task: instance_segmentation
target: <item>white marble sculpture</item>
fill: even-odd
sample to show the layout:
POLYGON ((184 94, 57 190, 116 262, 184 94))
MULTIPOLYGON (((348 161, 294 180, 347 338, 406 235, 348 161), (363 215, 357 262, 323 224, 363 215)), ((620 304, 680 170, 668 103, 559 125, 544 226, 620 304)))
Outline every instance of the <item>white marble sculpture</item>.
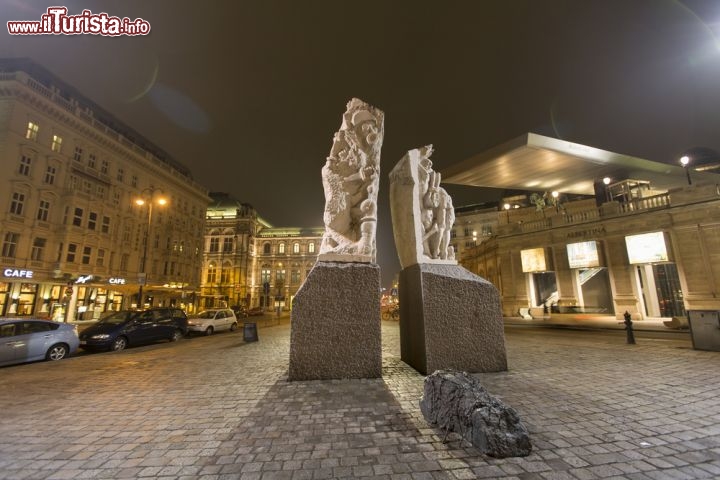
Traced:
POLYGON ((450 244, 451 233, 455 219, 454 210, 451 197, 440 185, 440 173, 433 171, 430 157, 433 151, 431 144, 418 149, 410 150, 398 163, 390 174, 390 198, 394 237, 402 269, 414 264, 423 263, 456 264, 454 249, 450 244))
POLYGON ((375 263, 376 251, 377 200, 380 166, 380 154, 384 133, 384 112, 354 97, 348 104, 340 129, 335 135, 330 153, 322 170, 322 175, 325 198, 325 208, 324 215, 325 231, 318 255, 318 261, 362 262, 375 263))

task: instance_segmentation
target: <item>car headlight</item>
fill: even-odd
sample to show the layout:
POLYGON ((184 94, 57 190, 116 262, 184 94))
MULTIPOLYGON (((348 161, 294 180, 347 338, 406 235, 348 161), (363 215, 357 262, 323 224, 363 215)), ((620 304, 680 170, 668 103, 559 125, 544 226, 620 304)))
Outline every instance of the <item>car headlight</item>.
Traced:
POLYGON ((105 340, 111 337, 110 336, 109 334, 98 334, 96 335, 92 335, 91 338, 95 340, 105 340))

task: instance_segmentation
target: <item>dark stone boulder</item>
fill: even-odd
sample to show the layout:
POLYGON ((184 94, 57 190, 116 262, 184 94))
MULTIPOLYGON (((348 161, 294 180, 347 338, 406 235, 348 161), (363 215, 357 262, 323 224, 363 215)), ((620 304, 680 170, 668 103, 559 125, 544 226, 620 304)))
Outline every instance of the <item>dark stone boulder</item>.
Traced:
POLYGON ((525 456, 529 455, 532 449, 528 432, 516 411, 489 393, 478 380, 466 373, 450 370, 439 370, 425 378, 423 397, 420 401, 420 408, 426 421, 446 431, 456 432, 485 454, 498 458, 525 456))

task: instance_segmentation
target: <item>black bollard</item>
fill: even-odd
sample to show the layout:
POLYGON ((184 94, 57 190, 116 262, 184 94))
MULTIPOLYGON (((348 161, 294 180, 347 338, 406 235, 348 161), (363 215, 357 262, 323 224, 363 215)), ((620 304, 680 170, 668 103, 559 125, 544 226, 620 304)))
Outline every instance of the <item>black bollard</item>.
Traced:
POLYGON ((624 314, 624 321, 627 337, 627 344, 637 344, 634 337, 633 324, 631 319, 631 315, 627 310, 624 314))

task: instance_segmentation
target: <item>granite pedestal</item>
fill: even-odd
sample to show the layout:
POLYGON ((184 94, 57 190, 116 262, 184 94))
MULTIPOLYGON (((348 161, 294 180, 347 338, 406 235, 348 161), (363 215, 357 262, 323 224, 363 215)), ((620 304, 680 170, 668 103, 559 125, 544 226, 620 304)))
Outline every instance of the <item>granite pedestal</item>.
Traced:
POLYGON ((377 378, 382 376, 380 303, 380 268, 377 264, 361 263, 327 262, 319 261, 315 265, 294 298, 291 320, 291 331, 289 380, 341 379, 346 378, 377 378))
POLYGON ((469 372, 491 372, 507 370, 507 366, 502 313, 499 293, 494 285, 460 266, 425 263, 408 266, 401 271, 399 282, 401 355, 403 361, 425 375, 438 370, 451 369, 469 372))

